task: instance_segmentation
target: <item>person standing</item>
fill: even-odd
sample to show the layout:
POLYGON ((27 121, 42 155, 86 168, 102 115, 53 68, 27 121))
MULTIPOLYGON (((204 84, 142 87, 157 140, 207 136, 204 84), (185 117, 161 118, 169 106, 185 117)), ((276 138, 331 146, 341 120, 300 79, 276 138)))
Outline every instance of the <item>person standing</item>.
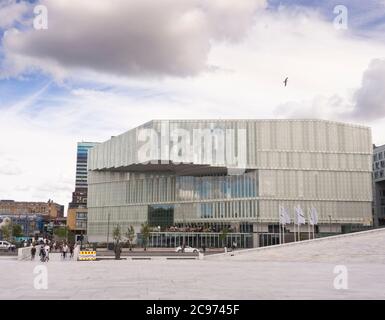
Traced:
POLYGON ((45 253, 45 261, 47 262, 49 261, 49 257, 50 247, 47 243, 44 247, 45 253))
POLYGON ((72 243, 69 245, 70 259, 72 259, 74 255, 74 246, 72 243))
POLYGON ((63 253, 63 258, 65 261, 66 257, 68 251, 68 247, 66 243, 65 244, 64 242, 62 251, 63 253))
POLYGON ((41 244, 39 252, 40 260, 41 262, 45 262, 45 256, 46 252, 45 254, 44 244, 41 244))
POLYGON ((31 260, 34 260, 35 258, 36 252, 36 248, 34 244, 31 249, 31 260))

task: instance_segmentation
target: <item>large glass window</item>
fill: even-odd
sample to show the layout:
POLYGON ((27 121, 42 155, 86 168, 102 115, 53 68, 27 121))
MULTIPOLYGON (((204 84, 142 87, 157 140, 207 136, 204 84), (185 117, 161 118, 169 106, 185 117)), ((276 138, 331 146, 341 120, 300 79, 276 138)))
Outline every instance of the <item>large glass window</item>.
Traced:
POLYGON ((173 225, 174 223, 174 206, 170 205, 151 205, 149 206, 148 207, 148 222, 149 226, 154 227, 158 227, 159 225, 162 229, 167 228, 173 225))
POLYGON ((194 177, 188 176, 177 177, 177 191, 178 195, 177 200, 199 200, 241 198, 251 198, 257 196, 257 171, 253 171, 237 176, 227 176, 223 175, 219 176, 214 176, 194 177))

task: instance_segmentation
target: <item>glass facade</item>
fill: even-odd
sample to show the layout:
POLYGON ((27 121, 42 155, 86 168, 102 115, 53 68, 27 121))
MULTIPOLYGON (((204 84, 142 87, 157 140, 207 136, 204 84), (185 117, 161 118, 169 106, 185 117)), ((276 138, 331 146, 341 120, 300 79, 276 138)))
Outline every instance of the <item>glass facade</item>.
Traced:
POLYGON ((76 174, 76 188, 87 188, 87 178, 88 172, 87 168, 88 158, 88 153, 89 149, 93 148, 98 143, 88 142, 79 142, 77 146, 77 153, 76 174))

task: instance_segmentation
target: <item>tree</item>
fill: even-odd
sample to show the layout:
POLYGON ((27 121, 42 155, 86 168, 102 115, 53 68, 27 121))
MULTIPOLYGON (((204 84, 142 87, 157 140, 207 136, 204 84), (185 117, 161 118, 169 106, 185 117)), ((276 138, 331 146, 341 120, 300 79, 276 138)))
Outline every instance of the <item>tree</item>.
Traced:
POLYGON ((129 243, 130 251, 132 250, 132 244, 135 237, 135 231, 132 225, 130 225, 127 230, 126 235, 127 238, 129 243))
POLYGON ((23 235, 23 231, 21 226, 17 224, 14 224, 12 227, 12 233, 14 237, 22 237, 23 235))
POLYGON ((120 225, 117 225, 113 230, 113 237, 114 241, 118 244, 121 240, 122 236, 120 228, 120 225))
POLYGON ((60 226, 62 227, 55 228, 53 232, 55 236, 59 238, 60 239, 65 239, 67 240, 68 231, 68 227, 66 226, 60 226))
POLYGON ((222 246, 225 247, 225 242, 227 238, 227 236, 229 232, 229 230, 227 226, 225 226, 221 231, 220 235, 219 236, 219 237, 222 242, 222 246))
POLYGON ((3 240, 10 241, 12 237, 12 225, 4 225, 6 226, 2 226, 0 230, 2 235, 3 240))
POLYGON ((148 224, 146 223, 141 225, 141 232, 143 243, 144 248, 145 252, 147 250, 147 246, 150 235, 151 230, 148 224))
POLYGON ((121 248, 120 247, 120 243, 122 236, 120 228, 120 225, 117 225, 113 230, 113 238, 115 242, 115 259, 120 259, 121 248))

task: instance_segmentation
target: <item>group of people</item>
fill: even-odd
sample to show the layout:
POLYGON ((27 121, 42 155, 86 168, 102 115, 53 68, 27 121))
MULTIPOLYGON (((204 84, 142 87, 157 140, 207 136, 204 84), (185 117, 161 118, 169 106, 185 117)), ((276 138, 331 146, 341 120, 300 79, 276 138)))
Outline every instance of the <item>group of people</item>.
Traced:
POLYGON ((34 242, 31 249, 31 260, 34 260, 38 249, 39 251, 40 262, 48 262, 49 260, 49 253, 52 251, 59 251, 60 249, 62 259, 65 260, 68 256, 71 260, 72 259, 74 255, 74 245, 71 243, 67 244, 66 242, 58 243, 57 242, 51 243, 53 242, 47 239, 43 239, 38 246, 34 242))
POLYGON ((31 260, 34 260, 36 255, 37 249, 39 249, 39 253, 40 261, 43 262, 47 262, 49 261, 49 257, 50 247, 47 243, 42 242, 38 248, 37 247, 34 243, 32 246, 31 251, 31 260))

